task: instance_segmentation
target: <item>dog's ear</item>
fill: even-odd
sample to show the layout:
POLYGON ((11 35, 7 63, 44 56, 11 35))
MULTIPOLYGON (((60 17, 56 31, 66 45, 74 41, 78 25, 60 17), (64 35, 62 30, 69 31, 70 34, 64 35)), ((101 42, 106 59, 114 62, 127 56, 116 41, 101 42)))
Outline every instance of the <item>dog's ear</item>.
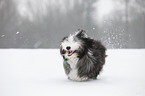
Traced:
POLYGON ((85 30, 81 30, 79 28, 77 33, 76 31, 76 36, 79 38, 88 38, 88 37, 85 30))
POLYGON ((68 38, 68 36, 66 36, 60 41, 62 42, 68 38))

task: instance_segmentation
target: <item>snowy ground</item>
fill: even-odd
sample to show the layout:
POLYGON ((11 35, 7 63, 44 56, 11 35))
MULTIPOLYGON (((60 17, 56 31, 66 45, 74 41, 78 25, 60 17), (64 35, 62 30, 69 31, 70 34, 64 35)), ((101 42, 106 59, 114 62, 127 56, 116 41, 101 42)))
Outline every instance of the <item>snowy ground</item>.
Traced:
POLYGON ((108 57, 106 59, 106 64, 103 71, 99 77, 99 79, 97 80, 85 82, 73 82, 67 79, 67 77, 65 76, 62 64, 62 59, 59 53, 59 49, 0 49, 0 96, 145 96, 145 49, 132 49, 128 50, 122 49, 112 50, 108 50, 107 53, 108 57))

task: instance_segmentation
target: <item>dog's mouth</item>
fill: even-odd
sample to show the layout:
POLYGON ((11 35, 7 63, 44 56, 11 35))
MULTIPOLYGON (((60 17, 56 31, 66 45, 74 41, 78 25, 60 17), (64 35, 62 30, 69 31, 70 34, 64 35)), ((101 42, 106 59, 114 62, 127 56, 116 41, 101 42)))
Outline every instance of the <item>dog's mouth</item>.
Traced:
POLYGON ((75 51, 69 50, 67 52, 68 56, 71 56, 74 52, 75 51))
POLYGON ((74 55, 72 54, 76 52, 77 51, 69 50, 65 50, 63 49, 61 53, 61 54, 65 55, 65 54, 69 56, 74 55))

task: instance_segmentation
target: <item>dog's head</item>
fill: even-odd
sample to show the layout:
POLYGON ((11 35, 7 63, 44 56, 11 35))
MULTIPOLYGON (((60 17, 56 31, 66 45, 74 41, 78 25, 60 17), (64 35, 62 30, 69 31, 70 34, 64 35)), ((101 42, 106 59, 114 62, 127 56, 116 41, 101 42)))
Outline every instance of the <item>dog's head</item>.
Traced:
POLYGON ((78 56, 78 52, 80 52, 83 48, 83 39, 88 38, 84 30, 80 30, 74 34, 68 36, 63 38, 63 39, 60 46, 60 51, 61 55, 65 58, 63 59, 67 59, 65 60, 69 59, 73 57, 77 57, 78 56))

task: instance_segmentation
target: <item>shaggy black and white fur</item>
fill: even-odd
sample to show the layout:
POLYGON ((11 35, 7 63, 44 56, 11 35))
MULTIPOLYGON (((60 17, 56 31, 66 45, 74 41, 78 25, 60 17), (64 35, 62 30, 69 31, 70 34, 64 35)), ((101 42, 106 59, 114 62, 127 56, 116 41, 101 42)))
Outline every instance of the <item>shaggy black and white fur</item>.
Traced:
POLYGON ((66 75, 67 75, 69 79, 76 81, 85 81, 89 79, 96 79, 98 75, 102 69, 105 62, 106 53, 105 55, 106 48, 98 41, 94 41, 96 40, 89 38, 84 30, 80 30, 74 34, 68 36, 63 38, 63 39, 60 46, 60 52, 63 57, 64 61, 63 63, 66 75))

